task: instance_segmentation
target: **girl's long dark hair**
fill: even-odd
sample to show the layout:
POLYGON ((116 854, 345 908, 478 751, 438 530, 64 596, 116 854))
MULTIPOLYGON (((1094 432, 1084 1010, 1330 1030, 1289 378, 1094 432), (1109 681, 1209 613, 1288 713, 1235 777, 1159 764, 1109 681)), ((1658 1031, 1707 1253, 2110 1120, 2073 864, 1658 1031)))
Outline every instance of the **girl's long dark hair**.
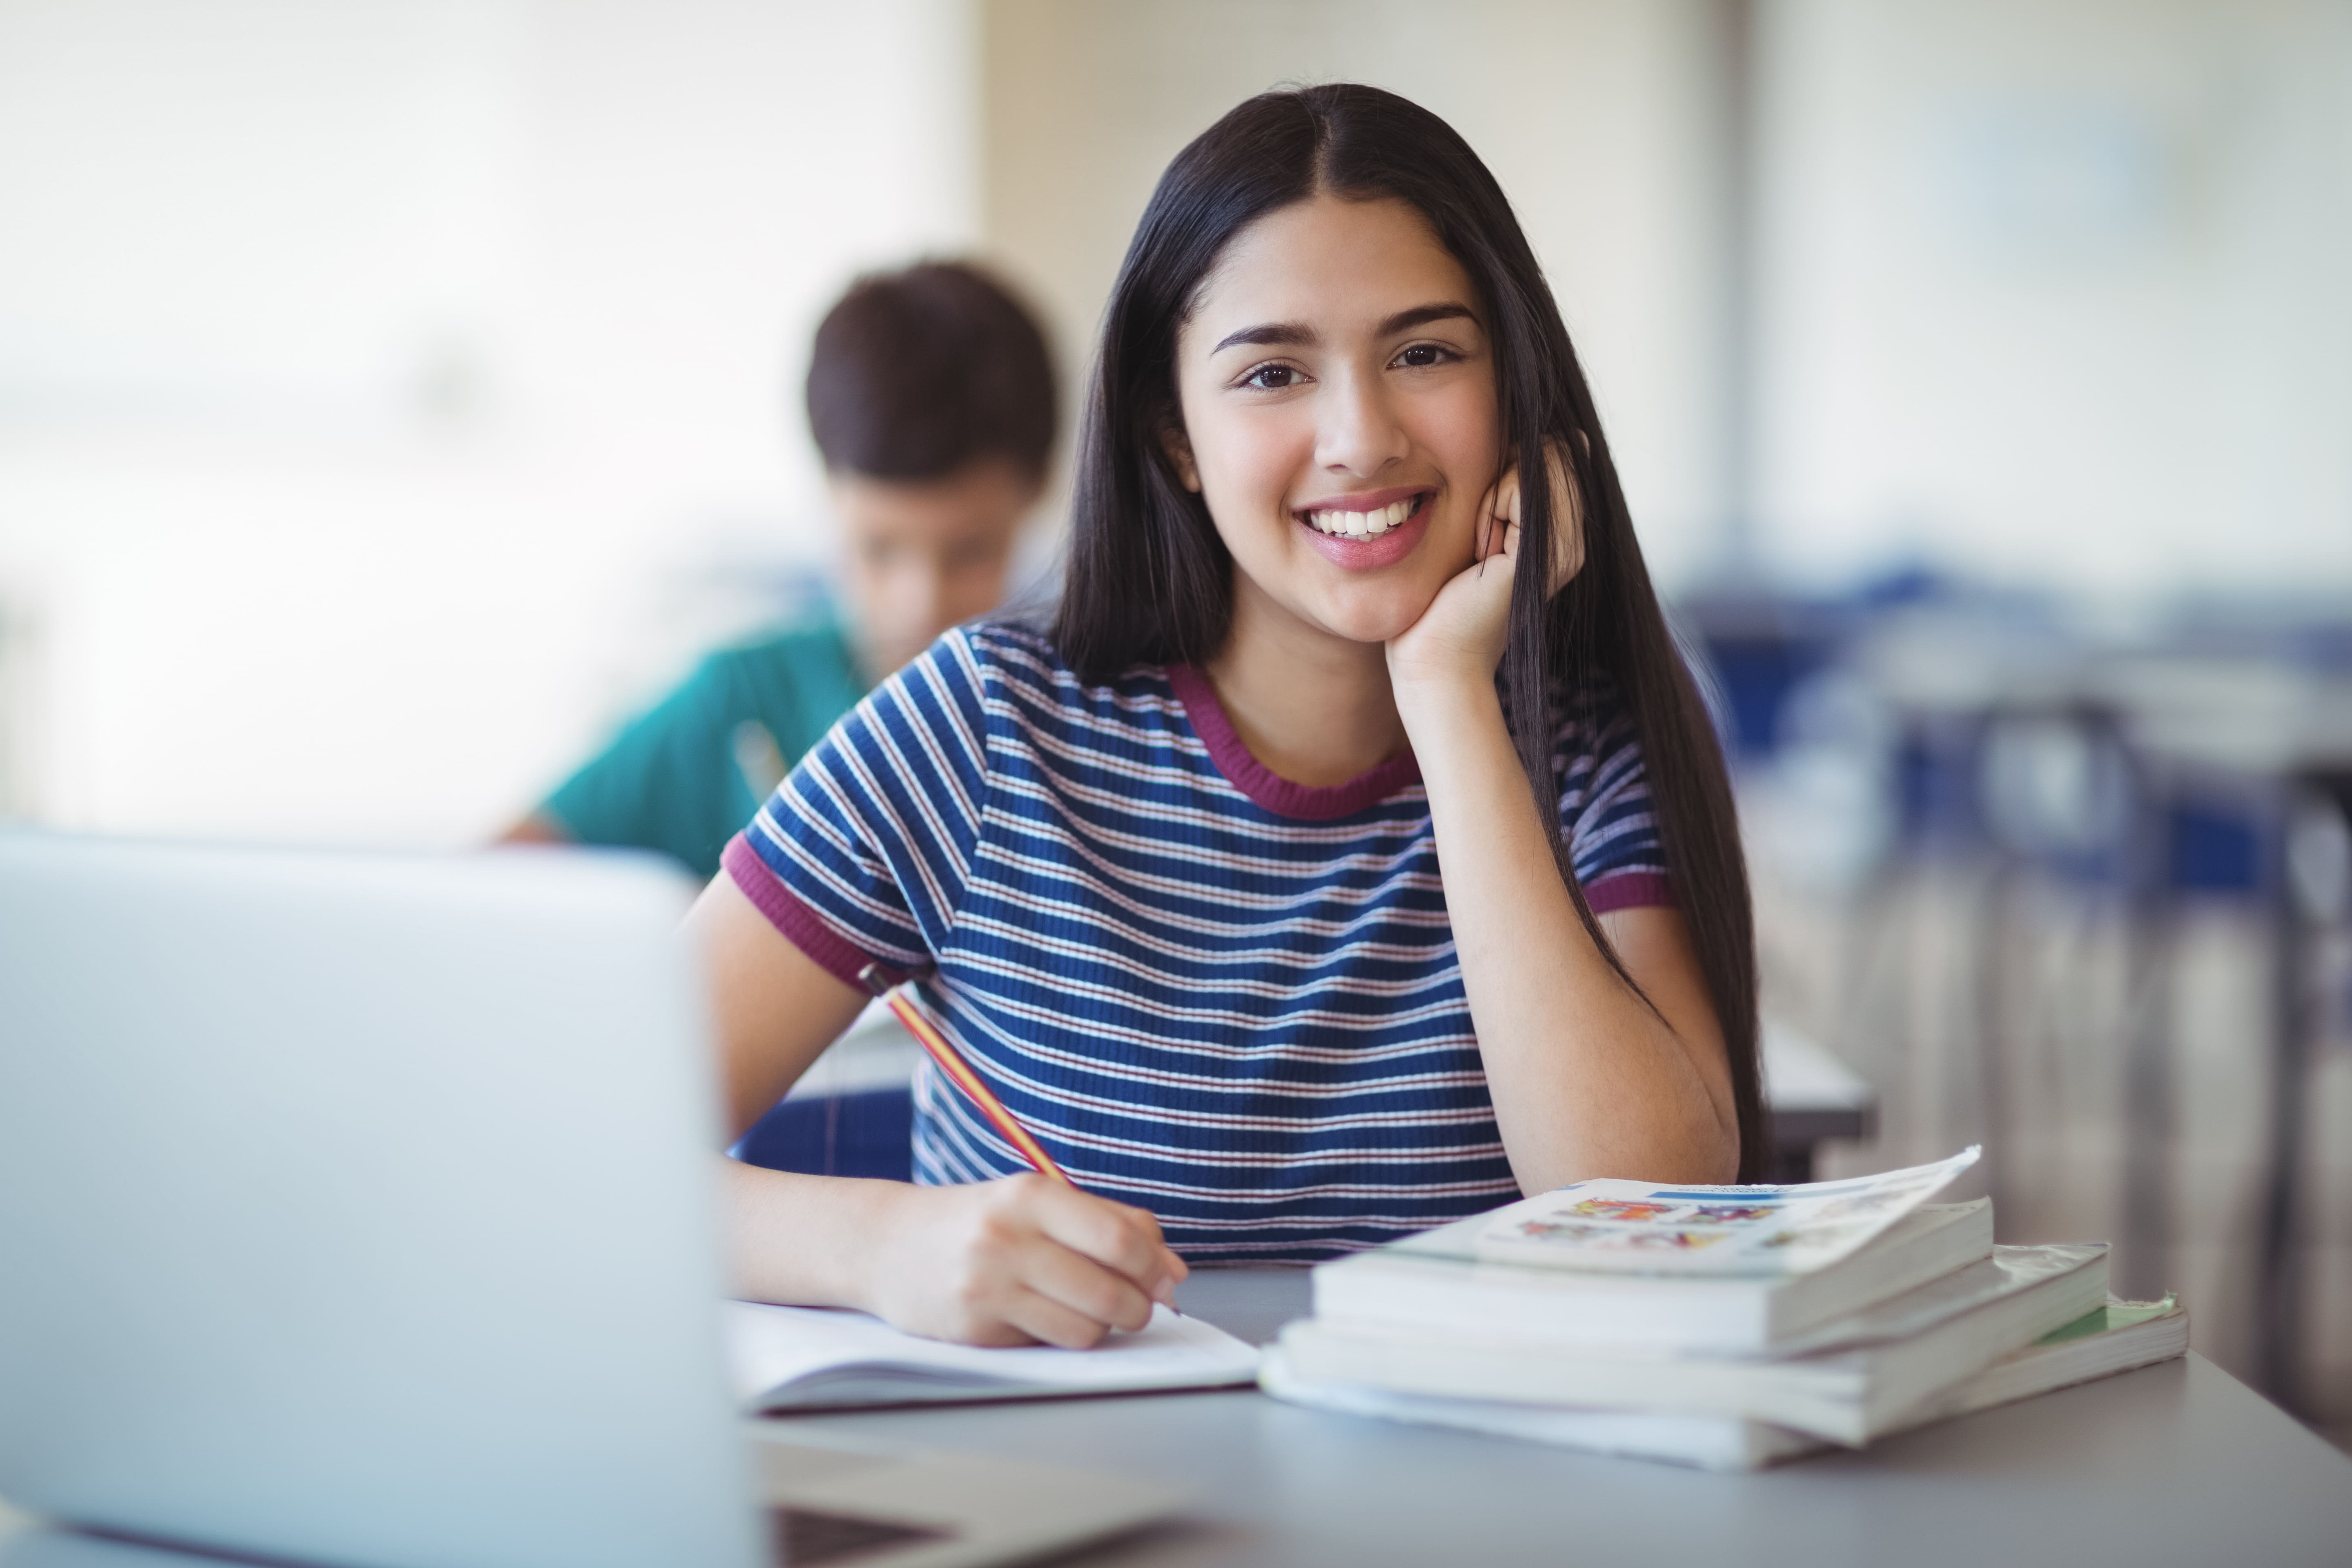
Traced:
POLYGON ((1394 93, 1341 83, 1265 94, 1242 103, 1181 152, 1160 179, 1128 250, 1108 303, 1081 438, 1071 549, 1053 636, 1081 679, 1101 681, 1139 662, 1207 662, 1231 626, 1233 563, 1200 498, 1182 487, 1163 452, 1161 433, 1181 426, 1175 391, 1175 340, 1205 277, 1233 236, 1261 216, 1318 194, 1401 200, 1419 211, 1479 288, 1487 314, 1505 447, 1523 467, 1520 561, 1549 562, 1556 521, 1541 458, 1548 439, 1562 445, 1581 504, 1586 561, 1569 586, 1548 599, 1546 573, 1526 566, 1517 574, 1500 679, 1514 742, 1580 920, 1614 968, 1632 984, 1584 900, 1559 835, 1552 749, 1564 722, 1605 680, 1635 719, 1664 854, 1729 1053, 1744 1181, 1759 1179, 1769 1157, 1759 1096, 1754 934, 1745 866, 1725 763, 1706 708, 1668 630, 1643 563, 1591 394, 1550 290, 1501 187, 1465 142, 1440 118, 1394 93))

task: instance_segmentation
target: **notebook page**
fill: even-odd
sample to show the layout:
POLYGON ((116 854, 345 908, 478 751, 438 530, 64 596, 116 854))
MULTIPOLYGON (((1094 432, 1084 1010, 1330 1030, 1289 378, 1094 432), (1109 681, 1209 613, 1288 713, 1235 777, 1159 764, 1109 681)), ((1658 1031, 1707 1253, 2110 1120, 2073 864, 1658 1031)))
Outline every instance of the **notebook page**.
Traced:
POLYGON ((1047 1346, 989 1348, 947 1343, 906 1334, 863 1312, 730 1301, 725 1307, 725 1338, 735 1394, 746 1404, 798 1380, 855 1367, 909 1369, 929 1374, 945 1387, 957 1384, 996 1385, 1012 1392, 1107 1393, 1231 1385, 1255 1380, 1257 1350, 1198 1319, 1181 1317, 1157 1306, 1151 1322, 1139 1332, 1114 1331, 1100 1346, 1080 1352, 1047 1346))

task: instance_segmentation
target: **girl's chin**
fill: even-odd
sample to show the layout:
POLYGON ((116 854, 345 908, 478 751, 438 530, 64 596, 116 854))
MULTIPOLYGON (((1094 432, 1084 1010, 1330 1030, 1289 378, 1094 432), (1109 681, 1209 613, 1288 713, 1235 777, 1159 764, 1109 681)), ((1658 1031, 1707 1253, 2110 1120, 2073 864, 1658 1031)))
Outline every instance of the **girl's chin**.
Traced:
POLYGON ((1385 644, 1413 626, 1436 595, 1433 591, 1407 599, 1392 594, 1374 595, 1347 595, 1319 606, 1315 619, 1331 635, 1360 643, 1385 644))

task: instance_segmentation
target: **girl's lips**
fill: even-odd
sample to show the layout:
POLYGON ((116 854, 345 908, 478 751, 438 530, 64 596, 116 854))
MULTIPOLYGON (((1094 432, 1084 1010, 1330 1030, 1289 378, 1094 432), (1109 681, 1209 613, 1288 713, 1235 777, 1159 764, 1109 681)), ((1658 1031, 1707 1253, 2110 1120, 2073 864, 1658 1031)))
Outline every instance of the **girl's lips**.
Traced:
POLYGON ((1428 485, 1391 488, 1348 495, 1327 498, 1300 510, 1306 511, 1334 510, 1362 511, 1377 510, 1399 500, 1417 500, 1433 493, 1428 485))
POLYGON ((1417 494, 1420 499, 1407 520, 1375 537, 1326 534, 1299 516, 1294 522, 1327 559, 1349 570, 1370 571, 1391 565, 1410 554, 1424 537, 1434 497, 1428 492, 1403 491, 1399 498, 1417 494))

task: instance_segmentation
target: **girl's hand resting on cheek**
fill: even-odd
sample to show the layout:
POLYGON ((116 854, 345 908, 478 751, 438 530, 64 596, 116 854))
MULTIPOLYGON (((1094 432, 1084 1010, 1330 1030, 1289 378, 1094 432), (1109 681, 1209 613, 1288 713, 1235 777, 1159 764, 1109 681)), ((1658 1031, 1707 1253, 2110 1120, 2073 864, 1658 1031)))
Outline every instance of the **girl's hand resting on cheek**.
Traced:
POLYGON ((1141 1330, 1150 1321, 1154 1301, 1173 1305, 1174 1285, 1187 1276, 1187 1267, 1166 1245, 1150 1212, 1094 1196, 1040 1174, 1027 1173, 985 1183, 945 1187, 906 1186, 898 1195, 866 1262, 866 1307, 905 1331, 940 1340, 1001 1347, 1042 1342, 1070 1348, 1091 1348, 1113 1329, 1141 1330))
MULTIPOLYGON (((1514 465, 1483 498, 1478 510, 1473 563, 1446 584, 1416 622, 1385 645, 1391 679, 1402 697, 1408 689, 1490 685, 1505 647, 1520 531, 1521 478, 1514 465)), ((1584 552, 1580 504, 1559 441, 1545 441, 1545 465, 1551 489, 1553 542, 1550 594, 1558 594, 1582 566, 1584 552)))

